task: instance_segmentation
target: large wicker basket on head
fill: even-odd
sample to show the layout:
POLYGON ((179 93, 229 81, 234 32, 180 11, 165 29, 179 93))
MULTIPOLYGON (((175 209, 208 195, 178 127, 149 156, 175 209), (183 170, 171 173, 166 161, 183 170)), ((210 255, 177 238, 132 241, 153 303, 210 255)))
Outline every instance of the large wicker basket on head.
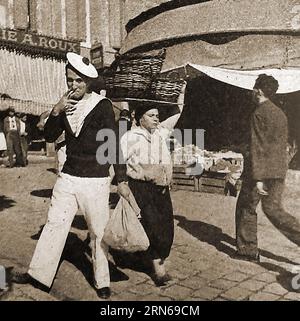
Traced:
POLYGON ((115 72, 114 74, 104 76, 106 87, 108 97, 115 98, 125 98, 123 97, 131 98, 129 97, 138 98, 144 98, 145 94, 150 91, 151 83, 151 75, 144 75, 132 73, 115 72))
POLYGON ((165 57, 166 53, 165 48, 160 50, 152 51, 144 53, 135 53, 122 55, 118 63, 120 69, 122 73, 150 74, 153 78, 154 77, 160 74, 165 57))
POLYGON ((156 78, 151 84, 151 99, 157 100, 159 101, 163 101, 176 103, 179 95, 184 84, 184 80, 174 80, 162 78, 156 78))

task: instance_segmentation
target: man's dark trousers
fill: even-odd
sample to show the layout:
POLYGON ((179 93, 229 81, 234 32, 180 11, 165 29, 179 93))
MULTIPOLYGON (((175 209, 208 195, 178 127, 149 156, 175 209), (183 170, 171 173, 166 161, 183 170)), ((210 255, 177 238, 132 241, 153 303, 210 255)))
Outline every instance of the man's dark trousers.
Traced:
POLYGON ((295 244, 300 245, 300 224, 298 220, 282 208, 282 195, 284 188, 284 179, 269 179, 265 181, 268 192, 268 196, 263 196, 257 193, 256 182, 246 178, 243 182, 242 188, 238 198, 236 209, 236 230, 237 250, 240 255, 247 255, 255 257, 258 253, 257 230, 257 216, 256 209, 260 199, 262 202, 262 208, 264 212, 273 225, 284 235, 295 244))
POLYGON ((18 131, 9 131, 7 134, 6 138, 7 142, 7 149, 9 160, 10 167, 13 167, 13 157, 15 153, 16 155, 16 165, 24 165, 23 161, 23 157, 22 152, 20 138, 18 131))
POLYGON ((28 157, 28 145, 27 136, 21 136, 20 139, 22 153, 23 159, 23 164, 26 165, 28 164, 27 155, 28 157))

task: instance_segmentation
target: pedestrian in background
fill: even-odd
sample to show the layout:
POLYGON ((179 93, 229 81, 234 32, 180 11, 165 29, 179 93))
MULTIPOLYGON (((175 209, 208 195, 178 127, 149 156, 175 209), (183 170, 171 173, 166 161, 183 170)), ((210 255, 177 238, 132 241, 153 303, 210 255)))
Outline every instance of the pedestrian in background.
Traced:
POLYGON ((293 243, 300 245, 300 223, 295 217, 285 211, 282 206, 282 195, 284 188, 284 183, 288 167, 288 125, 287 118, 284 112, 271 101, 278 89, 278 81, 272 77, 262 74, 257 79, 253 91, 253 99, 257 107, 254 111, 251 118, 250 140, 249 149, 244 155, 244 170, 242 175, 243 181, 241 191, 239 195, 236 207, 236 228, 237 258, 259 262, 259 256, 257 234, 257 216, 256 209, 259 202, 261 201, 263 211, 274 226, 293 243))
POLYGON ((21 145, 20 134, 20 119, 16 116, 14 108, 10 107, 8 110, 8 115, 4 120, 4 131, 6 138, 8 158, 9 158, 9 167, 20 166, 24 167, 25 165, 23 158, 21 145), (16 155, 16 161, 14 164, 14 155, 16 155))
MULTIPOLYGON (((56 170, 57 174, 60 174, 63 168, 64 164, 66 160, 66 148, 65 133, 63 132, 57 139, 55 142, 56 160, 56 170)), ((40 116, 39 121, 36 126, 40 131, 44 131, 45 124, 47 120, 50 115, 51 111, 44 111, 40 116)))
MULTIPOLYGON (((124 128, 124 133, 130 130, 132 126, 132 120, 130 111, 126 109, 124 109, 120 112, 119 125, 119 129, 124 128)), ((121 135, 122 136, 123 132, 121 135)))

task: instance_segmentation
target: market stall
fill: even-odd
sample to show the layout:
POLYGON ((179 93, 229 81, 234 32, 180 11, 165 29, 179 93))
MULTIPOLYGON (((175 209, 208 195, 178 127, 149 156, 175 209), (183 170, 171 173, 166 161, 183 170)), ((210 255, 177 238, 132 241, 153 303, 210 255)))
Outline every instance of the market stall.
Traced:
MULTIPOLYGON (((132 53, 146 53, 151 50, 165 48, 166 52, 161 72, 162 76, 175 78, 186 77, 188 81, 186 100, 186 107, 178 124, 178 128, 205 128, 205 149, 212 151, 226 150, 240 152, 246 134, 250 116, 254 107, 251 101, 251 90, 258 74, 265 73, 272 75, 279 81, 279 91, 275 103, 286 112, 289 122, 290 143, 300 146, 300 136, 298 128, 300 117, 299 105, 300 97, 299 76, 300 70, 299 3, 294 0, 222 0, 192 2, 172 8, 161 10, 147 16, 146 13, 128 23, 128 34, 120 51, 121 55, 132 53)), ((300 170, 300 153, 298 152, 291 163, 291 168, 300 170)))
POLYGON ((201 149, 194 145, 185 145, 187 146, 178 147, 172 152, 173 166, 173 180, 172 189, 178 189, 191 190, 197 192, 207 192, 218 193, 232 196, 236 196, 238 191, 240 188, 240 179, 243 169, 243 154, 230 151, 222 151, 214 152, 201 149))
MULTIPOLYGON (((160 109, 160 117, 162 122, 165 119, 167 114, 176 103, 181 88, 183 84, 183 79, 188 80, 188 87, 186 93, 186 99, 184 113, 189 114, 193 104, 189 98, 191 84, 190 79, 186 73, 179 76, 169 73, 165 77, 160 71, 164 61, 165 55, 165 50, 158 50, 140 54, 131 54, 120 56, 113 64, 110 71, 104 77, 106 81, 108 96, 113 100, 127 101, 132 109, 138 108, 138 105, 146 102, 150 102, 160 109)), ((236 194, 240 176, 242 172, 243 158, 241 154, 230 151, 223 151, 220 149, 211 149, 205 150, 199 147, 196 140, 192 145, 176 141, 173 144, 174 150, 172 154, 174 169, 173 188, 190 189, 196 191, 216 192, 227 193, 231 195, 236 194)), ((190 128, 196 130, 202 127, 198 127, 189 120, 184 124, 184 114, 178 125, 179 129, 190 128)), ((201 90, 202 100, 203 102, 203 93, 201 90)), ((199 105, 198 110, 195 114, 199 114, 199 105)), ((195 137, 190 137, 192 142, 195 137)), ((195 120, 197 115, 193 115, 195 120)), ((215 146, 208 146, 212 148, 215 146)))

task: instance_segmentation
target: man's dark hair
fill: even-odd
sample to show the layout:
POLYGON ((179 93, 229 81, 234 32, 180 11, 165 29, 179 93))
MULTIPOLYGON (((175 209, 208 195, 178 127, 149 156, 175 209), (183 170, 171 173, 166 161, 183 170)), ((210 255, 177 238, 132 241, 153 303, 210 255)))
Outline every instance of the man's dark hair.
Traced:
POLYGON ((254 89, 261 89, 266 97, 271 98, 275 95, 277 91, 279 86, 278 82, 274 77, 266 75, 267 74, 260 74, 256 80, 254 87, 254 89))
POLYGON ((120 113, 120 119, 122 117, 126 117, 131 118, 131 114, 129 110, 125 109, 123 109, 120 113))

